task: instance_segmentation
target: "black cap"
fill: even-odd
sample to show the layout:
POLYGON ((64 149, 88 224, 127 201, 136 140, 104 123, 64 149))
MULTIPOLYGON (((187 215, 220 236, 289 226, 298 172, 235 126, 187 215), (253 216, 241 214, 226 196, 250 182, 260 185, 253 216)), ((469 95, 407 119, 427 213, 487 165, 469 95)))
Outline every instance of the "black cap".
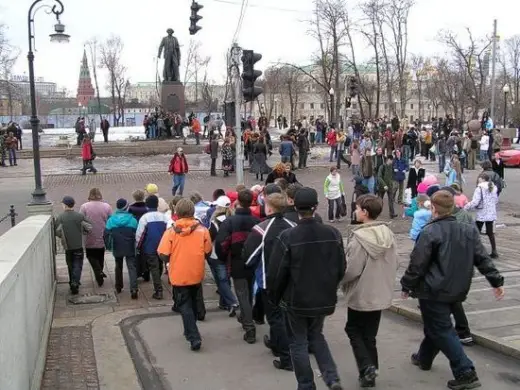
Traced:
POLYGON ((75 201, 73 197, 69 196, 65 196, 62 201, 63 202, 61 203, 70 208, 73 208, 75 204, 75 201))
POLYGON ((282 193, 281 187, 276 184, 272 183, 267 185, 266 185, 264 189, 264 194, 267 196, 274 193, 282 193))
POLYGON ((310 210, 315 208, 318 204, 318 195, 315 189, 307 187, 303 187, 296 192, 294 201, 294 205, 297 210, 310 210))
POLYGON ((451 195, 455 196, 456 194, 456 193, 455 189, 450 186, 445 186, 441 188, 440 189, 440 190, 449 192, 451 195))

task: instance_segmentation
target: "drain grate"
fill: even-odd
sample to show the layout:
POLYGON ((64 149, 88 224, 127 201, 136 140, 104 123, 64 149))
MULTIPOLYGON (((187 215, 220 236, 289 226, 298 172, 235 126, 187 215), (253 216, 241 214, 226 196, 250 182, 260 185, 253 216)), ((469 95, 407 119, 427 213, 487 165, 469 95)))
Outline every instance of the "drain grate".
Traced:
POLYGON ((89 304, 94 304, 103 303, 114 299, 114 296, 111 294, 106 294, 87 294, 69 297, 68 302, 74 305, 89 304))

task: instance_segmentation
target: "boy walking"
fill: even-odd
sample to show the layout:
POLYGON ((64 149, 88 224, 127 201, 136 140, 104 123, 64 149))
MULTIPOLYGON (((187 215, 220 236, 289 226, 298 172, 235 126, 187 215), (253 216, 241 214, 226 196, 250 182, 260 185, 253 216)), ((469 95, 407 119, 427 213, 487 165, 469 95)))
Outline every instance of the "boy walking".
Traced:
POLYGON ((108 250, 112 250, 115 261, 115 285, 117 293, 121 293, 123 286, 123 261, 126 257, 127 270, 129 275, 131 298, 136 300, 138 296, 135 238, 138 224, 136 218, 128 211, 129 205, 126 199, 119 199, 116 204, 117 210, 107 221, 104 236, 105 246, 108 250))
POLYGON ((211 239, 208 231, 199 221, 194 218, 195 206, 189 199, 181 199, 174 209, 179 218, 173 227, 167 230, 162 238, 157 251, 163 261, 169 264, 169 278, 173 288, 174 300, 182 317, 184 328, 184 335, 191 346, 191 350, 196 351, 201 348, 201 337, 196 323, 197 317, 197 295, 205 275, 205 259, 212 251, 211 239))
POLYGON ((69 283, 71 294, 78 295, 84 257, 83 246, 83 235, 89 233, 92 229, 92 225, 88 219, 82 214, 74 210, 75 200, 69 196, 65 196, 62 201, 64 212, 57 217, 55 221, 55 235, 60 238, 65 252, 69 276, 69 283))
POLYGON ((346 297, 348 308, 348 317, 345 329, 350 341, 359 371, 359 381, 361 387, 375 387, 375 379, 379 368, 376 340, 381 317, 381 312, 391 306, 398 261, 396 245, 394 234, 385 223, 376 221, 382 211, 383 205, 381 199, 375 195, 367 194, 361 196, 357 199, 355 212, 356 220, 360 225, 353 228, 347 248, 347 269, 342 286, 346 297))

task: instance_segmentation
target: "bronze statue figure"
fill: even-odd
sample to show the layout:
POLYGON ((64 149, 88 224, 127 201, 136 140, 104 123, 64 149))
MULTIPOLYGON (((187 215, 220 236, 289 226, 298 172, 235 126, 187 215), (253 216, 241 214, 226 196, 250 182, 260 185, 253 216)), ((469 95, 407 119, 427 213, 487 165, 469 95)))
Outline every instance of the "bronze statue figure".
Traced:
POLYGON ((180 78, 179 71, 181 56, 179 44, 177 38, 173 36, 173 29, 169 28, 167 31, 168 36, 163 38, 160 45, 158 54, 158 58, 162 58, 161 57, 162 52, 164 48, 164 59, 163 82, 180 82, 180 78))

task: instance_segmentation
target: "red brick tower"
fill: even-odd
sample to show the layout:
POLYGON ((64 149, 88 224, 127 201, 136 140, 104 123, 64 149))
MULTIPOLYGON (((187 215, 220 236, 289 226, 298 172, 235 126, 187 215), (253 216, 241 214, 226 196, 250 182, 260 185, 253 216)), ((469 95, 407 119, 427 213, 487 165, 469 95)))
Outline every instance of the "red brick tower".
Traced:
POLYGON ((90 101, 95 97, 95 91, 92 84, 86 53, 84 50, 83 58, 80 70, 80 74, 78 83, 77 96, 77 102, 83 106, 86 107, 90 101))

